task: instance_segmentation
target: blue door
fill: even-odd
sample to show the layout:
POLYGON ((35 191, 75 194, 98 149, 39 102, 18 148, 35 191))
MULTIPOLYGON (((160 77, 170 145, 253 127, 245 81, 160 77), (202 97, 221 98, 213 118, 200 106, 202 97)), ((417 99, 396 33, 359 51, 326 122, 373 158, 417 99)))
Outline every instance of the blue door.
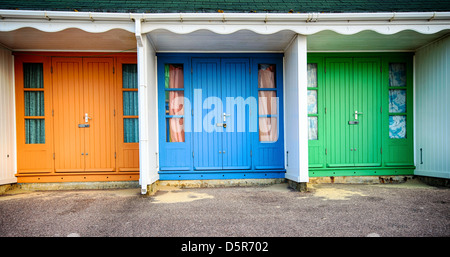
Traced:
POLYGON ((240 170, 251 169, 251 144, 250 129, 251 98, 251 92, 249 70, 249 60, 245 58, 192 58, 192 77, 194 93, 194 99, 193 104, 194 108, 193 117, 194 129, 193 142, 194 170, 240 170))

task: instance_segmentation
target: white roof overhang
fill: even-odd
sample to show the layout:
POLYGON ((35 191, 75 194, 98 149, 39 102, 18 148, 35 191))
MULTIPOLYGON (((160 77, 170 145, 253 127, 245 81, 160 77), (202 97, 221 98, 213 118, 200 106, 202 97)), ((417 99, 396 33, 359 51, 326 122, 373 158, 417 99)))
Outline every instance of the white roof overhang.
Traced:
POLYGON ((413 51, 424 45, 450 33, 450 12, 388 13, 319 13, 297 14, 261 13, 155 13, 151 14, 121 13, 102 13, 43 11, 0 10, 0 43, 13 50, 60 50, 121 51, 136 48, 136 39, 146 34, 156 51, 163 52, 229 52, 283 52, 296 34, 307 35, 308 51, 413 51))

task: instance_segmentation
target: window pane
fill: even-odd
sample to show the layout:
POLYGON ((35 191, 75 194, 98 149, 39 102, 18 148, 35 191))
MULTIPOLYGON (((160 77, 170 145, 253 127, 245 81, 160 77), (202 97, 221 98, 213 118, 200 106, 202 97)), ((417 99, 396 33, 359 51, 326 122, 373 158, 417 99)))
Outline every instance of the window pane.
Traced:
POLYGON ((307 86, 310 87, 317 87, 317 63, 308 63, 307 66, 307 76, 308 82, 307 86))
POLYGON ((184 115, 184 91, 166 91, 166 93, 165 98, 166 96, 165 102, 166 114, 169 115, 184 115))
POLYGON ((25 116, 44 116, 44 92, 42 91, 24 91, 25 116))
POLYGON ((394 116, 389 116, 389 138, 397 139, 406 138, 406 116, 396 115, 394 116))
POLYGON ((389 112, 394 113, 402 113, 406 112, 406 90, 389 90, 389 112))
POLYGON ((261 88, 276 88, 275 77, 275 65, 273 64, 259 64, 258 67, 258 87, 261 88))
POLYGON ((139 141, 139 126, 138 119, 136 118, 124 118, 124 123, 123 121, 124 127, 124 143, 138 143, 139 141))
POLYGON ((137 67, 137 64, 123 64, 122 66, 122 70, 123 88, 124 88, 131 89, 129 88, 137 89, 138 87, 137 67))
POLYGON ((318 140, 318 117, 308 117, 308 139, 311 140, 318 140))
POLYGON ((166 64, 165 67, 165 87, 166 89, 173 88, 173 89, 178 88, 184 88, 184 79, 183 64, 166 64))
POLYGON ((278 121, 276 117, 260 117, 259 120, 259 141, 262 142, 276 142, 278 139, 278 125, 277 123, 278 121))
POLYGON ((137 116, 138 114, 138 92, 136 91, 124 91, 123 94, 123 115, 126 116, 137 116))
POLYGON ((389 66, 389 86, 392 87, 405 87, 406 85, 406 64, 404 63, 390 63, 389 66))
POLYGON ((184 119, 182 118, 167 118, 166 121, 166 141, 169 142, 185 142, 184 123, 184 119))
POLYGON ((308 114, 317 114, 317 90, 308 90, 307 95, 307 106, 308 114))
POLYGON ((25 119, 25 131, 26 135, 25 136, 26 144, 45 144, 45 120, 43 119, 25 119))
POLYGON ((279 112, 277 112, 278 102, 276 91, 259 91, 258 93, 259 111, 259 115, 275 115, 279 112))
POLYGON ((44 87, 43 78, 43 64, 41 63, 25 63, 23 64, 24 80, 24 88, 42 88, 44 87))

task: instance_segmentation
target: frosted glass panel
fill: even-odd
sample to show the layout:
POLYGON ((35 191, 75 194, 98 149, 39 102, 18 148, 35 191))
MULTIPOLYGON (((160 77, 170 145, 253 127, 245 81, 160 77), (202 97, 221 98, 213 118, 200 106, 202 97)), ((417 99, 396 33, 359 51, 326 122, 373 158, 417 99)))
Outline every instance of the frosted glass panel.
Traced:
POLYGON ((278 139, 278 121, 276 117, 259 117, 259 141, 262 142, 276 142, 278 139))
POLYGON ((44 116, 44 92, 42 91, 26 91, 24 92, 25 112, 25 116, 44 116))
POLYGON ((25 136, 26 144, 45 144, 45 120, 43 119, 25 119, 25 131, 26 135, 25 136))
POLYGON ((166 142, 185 142, 184 120, 184 118, 167 118, 166 121, 166 142))
POLYGON ((137 89, 138 87, 137 68, 137 64, 123 64, 122 67, 123 84, 123 88, 132 89, 137 89))
POLYGON ((136 118, 125 118, 123 123, 124 125, 124 143, 135 143, 139 142, 139 126, 138 119, 136 118))
POLYGON ((307 106, 308 114, 317 114, 317 90, 308 90, 307 95, 307 106))
POLYGON ((276 88, 275 77, 275 72, 276 68, 274 64, 259 64, 258 67, 258 88, 276 88))
POLYGON ((406 85, 406 64, 404 63, 390 63, 389 66, 389 86, 392 87, 405 87, 406 85))
POLYGON ((43 64, 41 63, 24 63, 23 66, 24 86, 24 88, 44 88, 43 77, 43 64))
POLYGON ((307 66, 307 76, 308 82, 307 86, 310 87, 317 87, 317 64, 315 63, 308 63, 307 66))
POLYGON ((406 90, 389 90, 389 112, 392 113, 402 113, 406 112, 406 90))
POLYGON ((308 117, 308 139, 311 140, 317 140, 318 138, 318 117, 308 117))
POLYGON ((276 91, 269 91, 263 90, 265 91, 259 91, 258 94, 258 100, 259 108, 258 109, 259 115, 276 115, 278 112, 277 108, 278 102, 276 91))
POLYGON ((396 115, 394 116, 389 116, 389 138, 396 139, 406 138, 406 116, 396 115))
POLYGON ((137 116, 138 114, 138 92, 136 91, 124 91, 123 94, 123 115, 126 116, 137 116))

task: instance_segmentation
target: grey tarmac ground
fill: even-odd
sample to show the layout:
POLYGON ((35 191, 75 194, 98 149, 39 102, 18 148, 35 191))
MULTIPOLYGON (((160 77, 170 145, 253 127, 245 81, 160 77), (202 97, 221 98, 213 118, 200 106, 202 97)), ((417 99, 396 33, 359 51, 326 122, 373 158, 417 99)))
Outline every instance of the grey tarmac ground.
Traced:
POLYGON ((450 189, 429 186, 414 179, 400 184, 381 184, 373 185, 351 184, 320 184, 308 185, 308 192, 297 192, 289 189, 285 183, 265 186, 182 189, 162 185, 154 196, 141 196, 139 188, 123 189, 95 190, 32 191, 20 189, 11 190, 0 196, 0 237, 450 237, 450 189))

